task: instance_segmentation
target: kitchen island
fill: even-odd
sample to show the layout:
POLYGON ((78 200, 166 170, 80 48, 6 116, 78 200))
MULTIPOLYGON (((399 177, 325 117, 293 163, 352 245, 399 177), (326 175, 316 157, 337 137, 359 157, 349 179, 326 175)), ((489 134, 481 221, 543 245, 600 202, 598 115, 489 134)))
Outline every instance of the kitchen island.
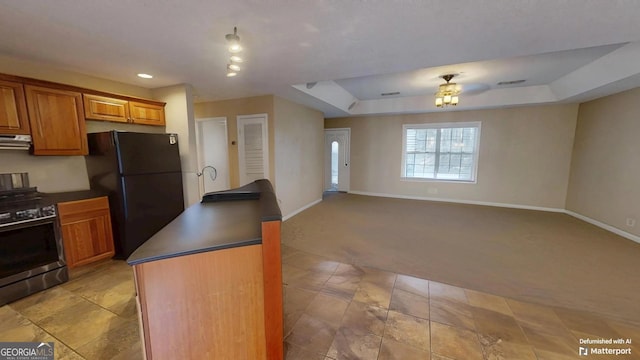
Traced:
POLYGON ((206 197, 212 201, 194 204, 137 249, 127 260, 134 270, 142 336, 146 359, 174 359, 178 358, 276 360, 283 360, 282 274, 281 269, 280 236, 281 215, 273 189, 268 180, 259 180, 244 187, 214 194, 206 197))

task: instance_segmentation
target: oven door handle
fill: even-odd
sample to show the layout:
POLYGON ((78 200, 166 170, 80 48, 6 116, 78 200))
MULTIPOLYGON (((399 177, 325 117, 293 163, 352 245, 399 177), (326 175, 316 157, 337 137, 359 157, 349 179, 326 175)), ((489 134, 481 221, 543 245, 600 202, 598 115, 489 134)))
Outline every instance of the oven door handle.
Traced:
POLYGON ((36 224, 43 223, 51 222, 51 219, 55 219, 57 215, 49 215, 47 216, 41 217, 39 218, 22 220, 10 223, 4 224, 0 224, 0 231, 5 230, 5 228, 7 228, 17 226, 23 227, 21 225, 36 223, 36 224))

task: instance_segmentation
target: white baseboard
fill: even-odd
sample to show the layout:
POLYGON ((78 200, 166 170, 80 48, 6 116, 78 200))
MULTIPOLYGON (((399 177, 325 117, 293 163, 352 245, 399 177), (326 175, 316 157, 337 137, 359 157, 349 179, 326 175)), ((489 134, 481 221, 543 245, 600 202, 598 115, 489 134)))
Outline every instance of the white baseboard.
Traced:
POLYGON ((453 199, 425 197, 399 195, 382 193, 376 193, 357 191, 350 191, 349 193, 360 195, 383 197, 417 200, 423 200, 456 203, 478 205, 492 206, 501 207, 543 211, 560 213, 564 213, 599 227, 640 244, 640 237, 599 221, 574 212, 566 209, 541 207, 515 204, 475 201, 453 199))
POLYGON ((305 210, 321 202, 323 200, 320 198, 296 210, 291 213, 284 216, 282 220, 285 221, 296 215, 305 210))
POLYGON ((412 196, 400 195, 381 193, 376 193, 356 191, 350 191, 349 193, 360 195, 394 198, 416 200, 422 200, 443 202, 467 204, 511 208, 533 210, 564 213, 566 211, 560 208, 553 208, 533 206, 514 204, 490 202, 454 199, 412 196))
POLYGON ((617 228, 599 221, 580 214, 574 212, 569 210, 565 210, 565 213, 569 215, 599 227, 626 238, 638 243, 640 243, 640 237, 617 228))

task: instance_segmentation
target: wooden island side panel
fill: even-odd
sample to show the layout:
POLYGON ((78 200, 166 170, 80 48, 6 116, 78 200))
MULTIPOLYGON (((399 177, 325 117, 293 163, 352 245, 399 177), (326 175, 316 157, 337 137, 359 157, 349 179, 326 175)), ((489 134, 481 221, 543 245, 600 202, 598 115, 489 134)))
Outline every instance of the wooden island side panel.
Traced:
POLYGON ((284 350, 283 346, 284 332, 283 296, 282 285, 281 236, 281 221, 266 221, 261 223, 262 229, 262 251, 264 278, 264 299, 267 360, 280 360, 284 359, 284 350))
POLYGON ((153 261, 134 265, 142 320, 146 359, 213 359, 266 360, 263 256, 262 245, 251 245, 153 261))

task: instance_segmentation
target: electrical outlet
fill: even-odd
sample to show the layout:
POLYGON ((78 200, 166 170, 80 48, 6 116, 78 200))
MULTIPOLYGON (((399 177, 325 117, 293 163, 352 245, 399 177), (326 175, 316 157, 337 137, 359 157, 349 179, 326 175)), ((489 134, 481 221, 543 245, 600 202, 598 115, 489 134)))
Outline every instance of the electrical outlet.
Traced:
POLYGON ((626 225, 629 227, 634 227, 636 223, 636 219, 632 218, 627 218, 626 221, 626 225))

